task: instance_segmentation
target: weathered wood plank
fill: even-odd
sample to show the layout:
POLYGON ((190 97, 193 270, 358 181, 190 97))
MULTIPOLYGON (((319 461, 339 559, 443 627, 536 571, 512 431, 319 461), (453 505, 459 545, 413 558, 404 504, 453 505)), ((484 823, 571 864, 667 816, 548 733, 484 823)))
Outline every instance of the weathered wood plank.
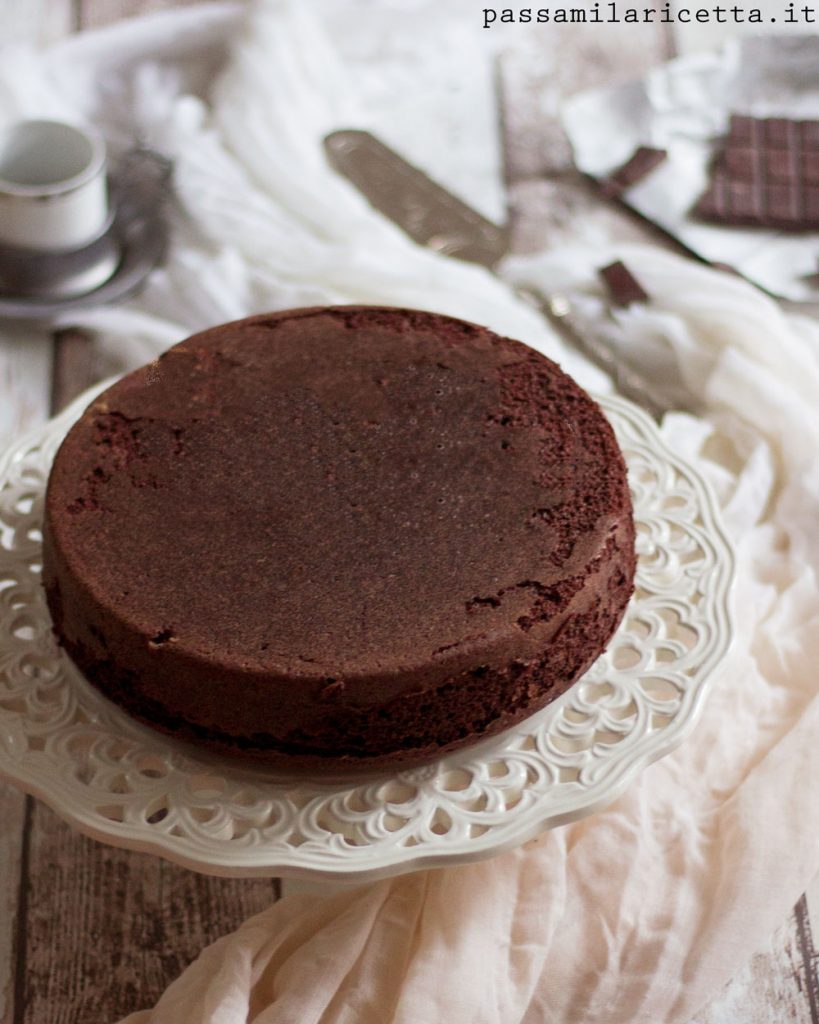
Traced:
POLYGON ((249 916, 271 905, 278 893, 273 880, 236 881, 203 877, 152 856, 111 848, 75 833, 42 804, 36 803, 32 820, 24 994, 25 1024, 80 1024, 87 1021, 111 1022, 132 1011, 152 1005, 167 986, 210 941, 234 929, 249 916))
POLYGON ((93 338, 88 332, 74 328, 66 328, 54 334, 54 354, 51 393, 51 406, 53 413, 59 412, 77 396, 102 378, 95 357, 93 338))
POLYGON ((804 952, 797 911, 793 911, 783 926, 778 929, 765 948, 758 953, 737 974, 721 993, 696 1015, 690 1024, 770 1024, 775 1021, 790 1024, 816 1024, 808 994, 808 982, 804 952))
MULTIPOLYGON (((51 341, 44 332, 16 325, 0 326, 0 448, 4 448, 12 439, 48 416, 51 364, 51 341)), ((24 940, 24 915, 17 914, 21 880, 24 822, 26 817, 27 798, 14 788, 0 781, 0 1024, 12 1024, 15 1018, 15 992, 19 972, 17 966, 24 940)))
MULTIPOLYGON (((0 328, 0 447, 5 447, 13 438, 47 417, 49 405, 49 381, 51 369, 51 341, 43 332, 16 326, 0 328)), ((0 1024, 13 1024, 15 1012, 15 993, 18 955, 24 940, 24 921, 18 914, 18 901, 22 868, 23 830, 26 814, 27 798, 15 788, 0 781, 0 1024)))
MULTIPOLYGON (((817 933, 812 925, 812 917, 808 893, 804 893, 796 905, 794 911, 798 939, 802 962, 802 987, 809 1007, 812 1024, 819 1024, 819 955, 816 950, 815 939, 817 933)), ((816 906, 814 901, 814 911, 816 906)))
POLYGON ((805 894, 805 898, 809 925, 812 934, 814 946, 819 954, 819 874, 817 874, 807 888, 805 894))
POLYGON ((559 121, 559 107, 564 98, 587 89, 613 85, 632 80, 670 56, 670 39, 660 25, 607 25, 602 33, 597 25, 556 26, 528 33, 518 45, 504 53, 500 60, 507 176, 510 183, 555 175, 573 170, 571 151, 559 121))
POLYGON ((18 902, 22 864, 24 824, 26 813, 26 798, 17 790, 4 784, 0 785, 0 1024, 12 1024, 14 1019, 15 991, 17 973, 15 967, 22 936, 22 918, 18 916, 18 902))
MULTIPOLYGON (((736 38, 764 35, 807 35, 816 33, 815 22, 801 21, 789 22, 785 21, 787 4, 778 0, 758 0, 754 3, 740 8, 742 21, 736 21, 729 17, 722 24, 715 21, 699 22, 693 16, 687 21, 677 21, 670 27, 676 52, 680 54, 693 53, 715 49, 736 38), (758 23, 749 21, 751 7, 758 7, 764 20, 758 23)), ((679 15, 681 9, 694 10, 703 5, 692 3, 688 0, 674 0, 671 7, 679 15)), ((796 16, 800 18, 803 8, 799 3, 796 7, 796 16)))
POLYGON ((819 873, 814 878, 794 910, 800 926, 800 935, 802 943, 807 994, 811 1004, 813 1015, 813 1024, 819 1024, 819 873))
POLYGON ((52 361, 51 344, 49 337, 43 331, 19 325, 1 325, 0 331, 0 444, 4 447, 14 438, 34 424, 45 419, 49 413, 50 381, 52 361))
POLYGON ((670 55, 669 35, 658 25, 607 25, 603 35, 593 26, 550 27, 550 32, 531 33, 526 43, 502 55, 498 66, 513 251, 524 254, 570 241, 597 238, 626 241, 657 241, 657 232, 616 203, 603 200, 600 195, 574 168, 570 148, 559 120, 560 104, 565 97, 584 89, 613 84, 634 78, 670 55))
MULTIPOLYGON (((52 351, 50 338, 43 331, 18 325, 3 325, 0 329, 0 447, 4 447, 11 439, 46 417, 49 411, 52 351)), ((24 823, 32 802, 12 787, 0 782, 0 1024, 11 1024, 19 1015, 15 1007, 15 989, 20 985, 25 925, 18 911, 21 882, 24 823)), ((48 44, 70 32, 75 26, 76 9, 73 0, 0 0, 0 17, 3 44, 48 44)))
MULTIPOLYGON (((236 881, 203 877, 156 858, 99 845, 75 833, 43 805, 34 804, 28 836, 25 945, 19 956, 17 1021, 23 1024, 78 1024, 87 1020, 109 1021, 154 1002, 164 989, 211 940, 237 927, 247 917, 270 905, 280 893, 278 880, 236 881)), ((92 337, 81 330, 67 329, 56 333, 53 342, 53 377, 49 394, 55 412, 100 378, 92 337)), ((81 0, 78 21, 83 28, 98 27, 129 16, 178 5, 167 0, 132 2, 81 0)))
MULTIPOLYGON (((76 1024, 88 1020, 109 1021, 154 1002, 163 990, 211 940, 238 927, 246 917, 265 908, 279 896, 278 880, 238 881, 204 877, 155 858, 97 844, 79 835, 41 804, 34 807, 29 835, 26 940, 19 967, 25 980, 20 990, 25 1013, 19 1019, 26 1024, 76 1024)), ((52 399, 55 412, 99 378, 91 334, 68 328, 55 334, 52 399)))

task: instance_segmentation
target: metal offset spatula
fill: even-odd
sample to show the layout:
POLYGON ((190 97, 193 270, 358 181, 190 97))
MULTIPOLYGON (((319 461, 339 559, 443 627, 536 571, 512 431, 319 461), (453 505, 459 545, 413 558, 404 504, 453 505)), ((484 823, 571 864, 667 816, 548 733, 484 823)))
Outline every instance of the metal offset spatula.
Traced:
MULTIPOLYGON (((323 142, 331 166, 358 188, 374 207, 401 228, 415 241, 443 254, 476 263, 493 270, 509 250, 510 230, 493 223, 453 195, 368 132, 360 130, 340 130, 327 135, 323 142)), ((649 382, 616 356, 611 343, 605 339, 606 325, 591 325, 576 314, 567 295, 546 295, 531 288, 518 290, 518 294, 541 312, 567 343, 612 377, 620 392, 659 419, 669 408, 682 406, 663 399, 649 382)))
POLYGON ((509 229, 493 223, 454 196, 369 133, 361 130, 344 130, 331 133, 324 140, 325 149, 332 166, 354 184, 376 209, 402 228, 414 241, 444 254, 493 268, 509 249, 509 229))

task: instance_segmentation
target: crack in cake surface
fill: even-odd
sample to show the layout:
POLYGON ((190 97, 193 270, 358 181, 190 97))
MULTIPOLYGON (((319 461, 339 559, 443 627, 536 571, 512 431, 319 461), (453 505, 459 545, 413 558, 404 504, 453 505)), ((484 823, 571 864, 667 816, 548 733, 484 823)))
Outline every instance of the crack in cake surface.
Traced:
MULTIPOLYGON (((567 643, 599 653, 626 603, 633 575, 633 529, 624 466, 610 427, 594 403, 552 363, 526 347, 471 324, 423 312, 358 307, 298 311, 243 321, 200 334, 110 388, 69 433, 48 484, 45 582, 58 632, 74 657, 104 690, 117 665, 127 672, 134 695, 117 683, 118 699, 141 717, 162 707, 174 721, 239 740, 266 720, 289 722, 290 738, 273 728, 269 756, 329 757, 333 742, 349 757, 377 758, 373 745, 399 742, 380 726, 368 734, 363 722, 397 715, 416 754, 426 742, 395 709, 438 693, 428 712, 473 735, 504 719, 500 706, 525 707, 510 693, 492 703, 518 665, 537 667, 526 709, 568 685, 564 671, 543 659, 550 644, 558 661, 567 643), (482 678, 487 720, 459 705, 450 681, 468 688, 482 678), (574 632, 579 621, 588 622, 585 640, 574 632), (327 724, 330 712, 348 726, 327 724)), ((460 742, 444 724, 438 724, 442 744, 460 742)))

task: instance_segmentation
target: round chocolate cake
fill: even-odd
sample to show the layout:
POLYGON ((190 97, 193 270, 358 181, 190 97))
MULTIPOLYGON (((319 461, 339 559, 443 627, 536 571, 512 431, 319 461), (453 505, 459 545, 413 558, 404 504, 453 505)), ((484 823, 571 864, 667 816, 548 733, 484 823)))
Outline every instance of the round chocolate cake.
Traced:
POLYGON ((48 483, 43 578, 57 636, 78 667, 106 696, 146 723, 182 739, 286 769, 382 768, 421 762, 510 726, 564 692, 606 647, 632 592, 635 563, 633 523, 625 467, 611 428, 595 402, 550 360, 524 345, 463 321, 417 311, 367 307, 301 309, 246 319, 197 334, 112 386, 93 402, 62 442, 48 483))

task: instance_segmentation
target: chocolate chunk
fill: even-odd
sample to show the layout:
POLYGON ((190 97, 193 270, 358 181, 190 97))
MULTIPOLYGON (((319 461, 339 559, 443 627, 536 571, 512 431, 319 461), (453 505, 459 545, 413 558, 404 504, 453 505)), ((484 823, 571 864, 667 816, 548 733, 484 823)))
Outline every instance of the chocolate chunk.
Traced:
POLYGON ((753 149, 742 147, 725 153, 725 166, 730 178, 744 181, 753 179, 755 164, 755 154, 753 149))
POLYGON ((709 185, 692 210, 692 215, 704 221, 733 226, 758 226, 790 231, 819 229, 819 204, 817 200, 819 181, 819 121, 798 121, 780 117, 764 119, 735 115, 730 120, 728 133, 713 161, 709 185))
POLYGON ((605 284, 614 303, 620 306, 627 306, 634 302, 643 302, 648 299, 648 295, 627 267, 619 260, 599 270, 599 274, 605 284))
POLYGON ((618 198, 630 187, 643 179, 666 158, 667 152, 662 149, 640 146, 635 151, 628 161, 606 177, 600 180, 600 185, 604 194, 612 198, 618 198))

